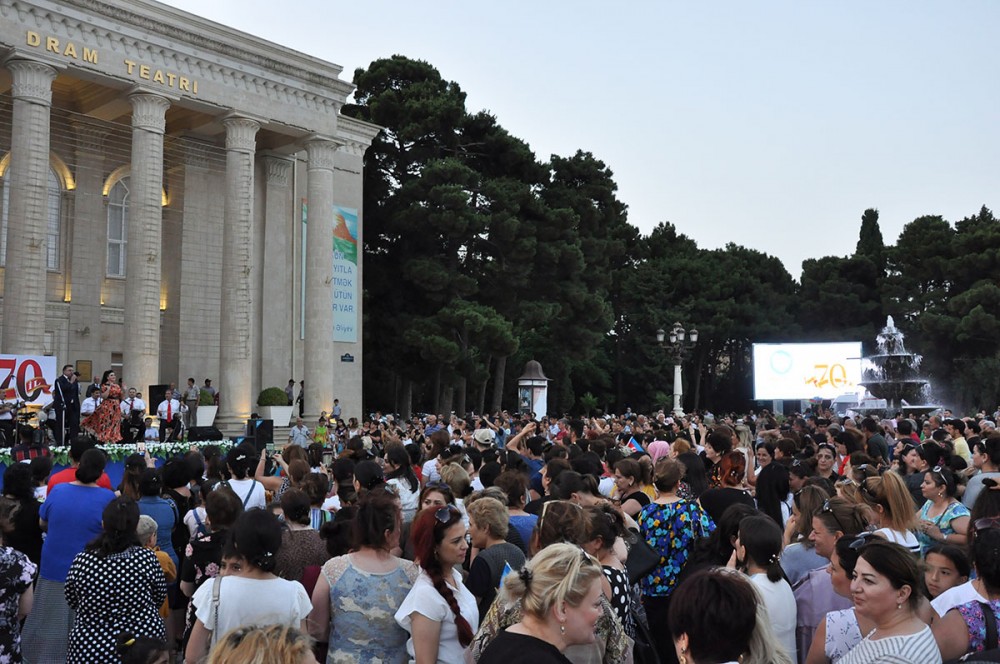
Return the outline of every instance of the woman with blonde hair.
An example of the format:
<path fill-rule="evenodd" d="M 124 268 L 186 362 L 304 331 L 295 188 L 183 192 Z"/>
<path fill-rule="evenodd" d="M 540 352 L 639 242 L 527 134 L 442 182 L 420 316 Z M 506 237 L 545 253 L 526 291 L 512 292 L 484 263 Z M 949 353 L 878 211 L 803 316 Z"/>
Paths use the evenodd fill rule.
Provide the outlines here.
<path fill-rule="evenodd" d="M 590 520 L 586 512 L 579 505 L 566 501 L 556 500 L 545 503 L 540 517 L 532 548 L 536 552 L 535 559 L 550 546 L 568 544 L 574 547 L 578 555 L 582 554 L 582 548 L 590 538 Z M 569 660 L 577 664 L 599 662 L 606 664 L 618 664 L 631 660 L 631 642 L 627 637 L 621 623 L 614 615 L 614 608 L 602 594 L 598 593 L 601 605 L 601 614 L 596 623 L 596 639 L 582 643 L 567 645 L 564 655 Z M 478 662 L 487 648 L 503 631 L 522 620 L 523 607 L 516 597 L 510 598 L 501 593 L 484 617 L 470 649 L 471 661 Z"/>
<path fill-rule="evenodd" d="M 878 527 L 875 534 L 904 547 L 912 553 L 919 554 L 920 544 L 913 532 L 916 525 L 916 520 L 909 492 L 902 478 L 895 473 L 888 472 L 880 476 L 866 478 L 858 484 L 860 498 L 872 511 L 871 524 Z"/>
<path fill-rule="evenodd" d="M 448 485 L 452 492 L 455 498 L 455 503 L 462 514 L 463 523 L 468 527 L 468 515 L 464 504 L 464 500 L 471 492 L 471 479 L 467 471 L 458 463 L 450 462 L 441 467 L 440 472 L 442 482 Z"/>
<path fill-rule="evenodd" d="M 562 653 L 569 645 L 593 643 L 596 624 L 602 612 L 601 593 L 601 566 L 580 548 L 572 544 L 561 543 L 548 546 L 532 559 L 520 572 L 507 574 L 502 591 L 505 602 L 519 602 L 522 609 L 520 621 L 508 627 L 489 643 L 479 659 L 480 664 L 565 664 L 570 661 Z"/>
<path fill-rule="evenodd" d="M 318 664 L 312 649 L 312 642 L 307 635 L 295 628 L 284 625 L 254 626 L 238 627 L 226 633 L 211 651 L 206 664 Z"/>

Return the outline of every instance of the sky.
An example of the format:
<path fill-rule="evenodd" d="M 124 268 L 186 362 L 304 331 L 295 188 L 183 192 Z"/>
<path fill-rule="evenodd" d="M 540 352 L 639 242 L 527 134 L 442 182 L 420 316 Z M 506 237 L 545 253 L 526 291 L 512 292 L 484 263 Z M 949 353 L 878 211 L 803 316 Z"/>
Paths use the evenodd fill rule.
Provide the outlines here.
<path fill-rule="evenodd" d="M 984 0 L 958 2 L 892 1 L 869 2 L 735 1 L 717 2 L 548 0 L 495 2 L 340 0 L 167 0 L 167 4 L 343 66 L 342 79 L 351 81 L 355 69 L 396 53 L 429 62 L 466 92 L 469 112 L 488 110 L 511 134 L 527 142 L 541 160 L 588 150 L 610 167 L 631 222 L 645 235 L 661 222 L 670 222 L 704 248 L 720 248 L 731 242 L 777 256 L 796 279 L 804 259 L 854 253 L 863 210 L 877 207 L 885 243 L 894 243 L 905 224 L 922 215 L 937 214 L 952 222 L 976 213 L 983 204 L 996 211 L 1000 171 L 1000 59 L 995 57 L 995 31 L 1000 25 L 1000 3 Z"/>

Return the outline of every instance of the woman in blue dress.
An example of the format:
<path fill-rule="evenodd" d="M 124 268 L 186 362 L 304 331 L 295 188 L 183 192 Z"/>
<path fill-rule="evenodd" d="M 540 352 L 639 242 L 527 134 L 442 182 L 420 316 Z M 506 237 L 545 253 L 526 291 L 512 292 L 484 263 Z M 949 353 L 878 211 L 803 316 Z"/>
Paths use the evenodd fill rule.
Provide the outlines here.
<path fill-rule="evenodd" d="M 406 644 L 409 634 L 395 622 L 394 615 L 408 594 L 419 573 L 419 568 L 412 562 L 394 556 L 389 552 L 398 546 L 402 524 L 400 505 L 395 495 L 384 490 L 365 493 L 359 502 L 357 515 L 354 521 L 354 553 L 333 558 L 324 565 L 312 595 L 313 610 L 308 620 L 314 636 L 320 642 L 328 641 L 327 664 L 380 661 L 389 664 L 404 664 L 408 659 Z"/>

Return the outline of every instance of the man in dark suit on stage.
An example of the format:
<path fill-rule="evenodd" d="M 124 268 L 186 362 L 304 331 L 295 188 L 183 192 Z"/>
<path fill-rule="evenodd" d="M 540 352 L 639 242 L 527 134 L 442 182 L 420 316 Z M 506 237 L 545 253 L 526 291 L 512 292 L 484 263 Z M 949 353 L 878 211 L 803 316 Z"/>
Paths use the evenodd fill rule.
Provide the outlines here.
<path fill-rule="evenodd" d="M 63 367 L 62 374 L 55 382 L 53 393 L 53 407 L 56 413 L 55 431 L 56 445 L 61 446 L 68 444 L 64 441 L 72 441 L 76 439 L 80 428 L 80 394 L 77 379 L 80 374 L 75 371 L 74 365 L 68 364 Z"/>

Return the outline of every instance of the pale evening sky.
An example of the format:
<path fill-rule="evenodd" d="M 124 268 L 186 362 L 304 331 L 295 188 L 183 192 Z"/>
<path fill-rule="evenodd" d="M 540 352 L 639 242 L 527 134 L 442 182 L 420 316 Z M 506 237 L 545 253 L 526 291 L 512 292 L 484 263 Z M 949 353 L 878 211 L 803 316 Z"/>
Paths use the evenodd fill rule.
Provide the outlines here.
<path fill-rule="evenodd" d="M 611 167 L 632 223 L 646 234 L 660 221 L 670 221 L 706 249 L 734 242 L 778 256 L 796 279 L 805 258 L 852 253 L 864 208 L 877 207 L 885 241 L 892 244 L 906 223 L 923 214 L 939 214 L 954 222 L 986 205 L 996 211 L 1000 169 L 1000 61 L 995 56 L 995 33 L 1000 24 L 1000 3 L 983 0 L 941 3 L 922 0 L 824 3 L 799 1 L 682 3 L 673 1 L 595 2 L 588 0 L 533 2 L 402 2 L 310 0 L 168 0 L 167 4 L 343 66 L 342 78 L 350 82 L 355 68 L 394 54 L 425 60 L 466 91 L 469 111 L 489 110 L 510 133 L 528 142 L 540 159 L 587 150 Z"/>

